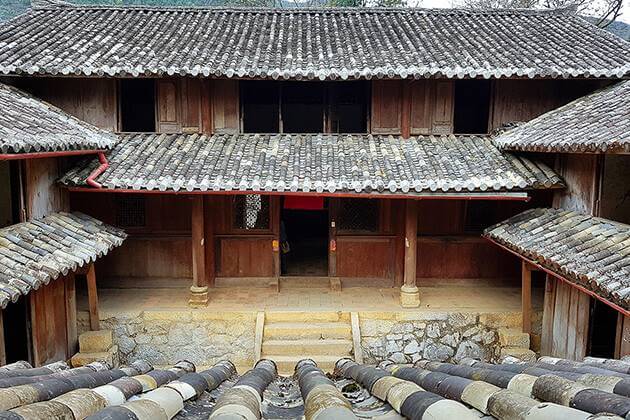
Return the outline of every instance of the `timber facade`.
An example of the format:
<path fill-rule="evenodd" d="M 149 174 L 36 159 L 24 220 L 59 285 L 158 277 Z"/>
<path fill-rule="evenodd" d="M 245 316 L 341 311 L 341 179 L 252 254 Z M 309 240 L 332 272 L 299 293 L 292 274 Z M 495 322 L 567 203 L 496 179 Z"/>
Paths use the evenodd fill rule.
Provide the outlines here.
<path fill-rule="evenodd" d="M 1 192 L 9 204 L 0 208 L 3 225 L 27 223 L 60 213 L 88 218 L 118 239 L 107 251 L 53 277 L 87 277 L 77 296 L 70 282 L 54 299 L 77 297 L 79 309 L 64 308 L 67 328 L 45 343 L 67 359 L 76 351 L 76 330 L 111 328 L 121 361 L 143 358 L 164 366 L 185 357 L 208 366 L 231 352 L 235 364 L 250 365 L 262 357 L 273 357 L 282 371 L 291 370 L 307 347 L 321 367 L 347 355 L 370 363 L 393 357 L 402 363 L 420 360 L 457 361 L 471 357 L 493 362 L 511 355 L 530 360 L 537 353 L 569 358 L 622 356 L 627 353 L 628 286 L 623 274 L 627 248 L 620 246 L 613 255 L 622 271 L 584 279 L 545 254 L 554 244 L 529 249 L 550 235 L 569 236 L 565 231 L 550 229 L 539 238 L 519 225 L 526 215 L 546 215 L 550 207 L 576 212 L 576 221 L 589 215 L 627 224 L 627 129 L 621 93 L 598 133 L 616 139 L 606 148 L 591 138 L 582 146 L 570 143 L 583 135 L 579 116 L 561 117 L 557 127 L 545 129 L 545 122 L 576 102 L 621 85 L 630 73 L 630 45 L 565 12 L 380 10 L 373 11 L 144 8 L 73 6 L 49 0 L 4 25 L 0 38 L 2 88 L 64 116 L 61 122 L 29 113 L 27 122 L 20 119 L 20 98 L 15 100 L 0 149 Z M 163 30 L 187 18 L 206 31 L 164 35 Z M 29 310 L 50 315 L 52 304 L 31 299 Z M 597 221 L 583 229 L 611 236 Z M 572 128 L 560 141 L 544 136 L 563 132 L 558 126 Z M 607 275 L 604 287 L 590 289 L 579 281 L 596 283 Z M 475 35 L 462 39 L 453 28 L 462 26 Z M 612 320 L 618 327 L 603 331 L 595 324 Z M 346 30 L 357 35 L 344 44 L 339 38 Z M 108 24 L 114 20 L 123 28 L 115 33 Z M 559 265 L 555 272 L 536 258 Z M 579 248 L 579 240 L 567 241 L 566 248 Z M 591 250 L 602 251 L 595 237 Z M 301 36 L 291 37 L 290 23 Z M 455 46 L 465 43 L 467 56 Z M 611 135 L 605 127 L 622 127 Z M 441 43 L 431 39 L 444 31 Z"/>

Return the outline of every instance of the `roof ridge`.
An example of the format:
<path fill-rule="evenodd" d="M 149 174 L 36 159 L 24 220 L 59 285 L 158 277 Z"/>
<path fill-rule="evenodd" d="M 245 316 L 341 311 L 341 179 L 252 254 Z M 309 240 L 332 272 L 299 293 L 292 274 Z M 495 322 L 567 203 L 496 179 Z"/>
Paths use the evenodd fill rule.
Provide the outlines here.
<path fill-rule="evenodd" d="M 300 14 L 322 13 L 351 14 L 405 13 L 411 13 L 445 15 L 453 14 L 470 15 L 540 15 L 544 16 L 553 15 L 558 16 L 575 15 L 574 9 L 567 7 L 555 9 L 507 8 L 472 9 L 468 8 L 434 8 L 412 7 L 309 7 L 299 8 L 257 7 L 235 6 L 196 6 L 188 5 L 184 6 L 168 5 L 119 5 L 97 4 L 77 4 L 61 0 L 31 0 L 31 4 L 34 9 L 47 9 L 56 8 L 94 10 L 126 10 L 133 11 L 144 10 L 149 11 L 184 12 L 263 13 Z"/>

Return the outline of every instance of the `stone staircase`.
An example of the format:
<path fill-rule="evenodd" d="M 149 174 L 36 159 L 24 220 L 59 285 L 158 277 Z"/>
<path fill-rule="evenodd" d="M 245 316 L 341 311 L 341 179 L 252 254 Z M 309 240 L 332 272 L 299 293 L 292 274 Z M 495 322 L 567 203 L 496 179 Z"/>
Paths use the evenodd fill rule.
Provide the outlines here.
<path fill-rule="evenodd" d="M 266 312 L 265 318 L 261 349 L 261 357 L 273 359 L 277 364 L 279 373 L 285 375 L 292 375 L 295 365 L 299 360 L 307 358 L 313 359 L 323 371 L 332 371 L 337 360 L 343 357 L 353 356 L 353 348 L 352 331 L 349 313 L 337 312 Z"/>

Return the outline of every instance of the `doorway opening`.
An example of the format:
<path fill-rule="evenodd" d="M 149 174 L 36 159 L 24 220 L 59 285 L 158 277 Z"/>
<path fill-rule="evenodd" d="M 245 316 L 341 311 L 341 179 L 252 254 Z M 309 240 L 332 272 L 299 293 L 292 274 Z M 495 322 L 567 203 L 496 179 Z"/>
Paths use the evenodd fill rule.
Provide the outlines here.
<path fill-rule="evenodd" d="M 20 297 L 17 302 L 9 304 L 2 312 L 2 317 L 5 346 L 6 362 L 11 363 L 22 360 L 32 362 L 31 356 L 30 345 L 29 306 L 25 297 Z"/>
<path fill-rule="evenodd" d="M 329 217 L 327 200 L 320 197 L 285 197 L 282 204 L 280 229 L 281 251 L 281 272 L 283 276 L 300 276 L 319 277 L 328 275 L 328 239 L 329 235 L 328 226 Z"/>
<path fill-rule="evenodd" d="M 618 312 L 611 307 L 596 299 L 591 299 L 592 303 L 590 313 L 589 338 L 588 355 L 594 357 L 613 358 L 615 353 L 616 332 Z"/>

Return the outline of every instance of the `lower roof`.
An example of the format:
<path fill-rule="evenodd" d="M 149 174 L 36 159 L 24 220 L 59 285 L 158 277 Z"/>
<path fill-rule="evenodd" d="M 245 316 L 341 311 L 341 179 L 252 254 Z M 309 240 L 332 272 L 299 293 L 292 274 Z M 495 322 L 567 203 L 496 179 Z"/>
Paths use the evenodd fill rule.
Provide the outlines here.
<path fill-rule="evenodd" d="M 546 269 L 574 283 L 591 291 L 601 298 L 626 310 L 630 310 L 630 226 L 605 219 L 561 209 L 547 209 L 540 208 L 528 210 L 505 221 L 486 229 L 485 236 Z"/>
<path fill-rule="evenodd" d="M 105 255 L 112 249 L 121 245 L 126 237 L 125 233 L 121 230 L 105 224 L 89 216 L 78 213 L 69 214 L 61 212 L 49 215 L 41 219 L 21 223 L 0 229 L 0 307 L 5 308 L 10 301 L 14 302 L 20 297 L 59 277 L 90 263 Z"/>
<path fill-rule="evenodd" d="M 522 191 L 531 189 L 563 187 L 562 179 L 546 165 L 526 158 L 499 151 L 488 138 L 473 136 L 415 137 L 408 139 L 390 136 L 331 134 L 221 134 L 210 136 L 194 134 L 131 134 L 125 136 L 108 155 L 109 168 L 95 180 L 107 189 L 124 190 L 258 192 L 346 194 L 395 194 L 409 196 L 431 193 L 455 194 Z M 70 187 L 85 187 L 87 178 L 99 165 L 98 159 L 84 161 L 62 177 L 61 182 Z"/>

